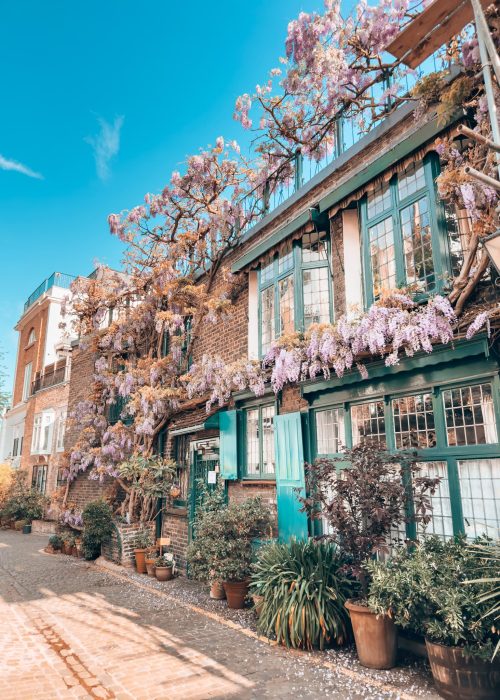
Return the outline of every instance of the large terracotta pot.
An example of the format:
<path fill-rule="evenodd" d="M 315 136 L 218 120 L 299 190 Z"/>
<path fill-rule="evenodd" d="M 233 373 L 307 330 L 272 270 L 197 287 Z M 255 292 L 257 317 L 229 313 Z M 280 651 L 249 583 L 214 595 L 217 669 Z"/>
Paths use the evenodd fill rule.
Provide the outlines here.
<path fill-rule="evenodd" d="M 162 581 L 167 581 L 173 579 L 173 566 L 167 567 L 155 567 L 155 573 L 157 580 Z"/>
<path fill-rule="evenodd" d="M 438 691 L 441 696 L 450 700 L 498 700 L 500 696 L 500 658 L 493 662 L 477 660 L 470 657 L 465 657 L 461 649 L 457 647 L 450 647 L 431 642 L 426 639 L 426 645 L 432 673 Z"/>
<path fill-rule="evenodd" d="M 155 570 L 154 559 L 150 559 L 146 558 L 145 562 L 147 571 L 147 575 L 151 577 L 155 577 Z"/>
<path fill-rule="evenodd" d="M 243 581 L 225 581 L 223 584 L 227 599 L 228 607 L 234 609 L 240 609 L 244 608 L 245 600 L 248 594 L 249 588 L 249 580 Z"/>
<path fill-rule="evenodd" d="M 396 664 L 397 648 L 397 630 L 393 622 L 388 616 L 382 615 L 378 616 L 367 607 L 353 601 L 348 601 L 344 604 L 350 614 L 359 661 L 365 667 L 382 670 L 393 668 Z"/>
<path fill-rule="evenodd" d="M 222 600 L 226 598 L 226 596 L 223 585 L 220 581 L 214 581 L 211 586 L 210 593 L 210 598 L 216 600 Z"/>
<path fill-rule="evenodd" d="M 134 553 L 137 572 L 143 574 L 147 573 L 145 561 L 146 553 L 149 550 L 145 549 L 134 549 Z"/>

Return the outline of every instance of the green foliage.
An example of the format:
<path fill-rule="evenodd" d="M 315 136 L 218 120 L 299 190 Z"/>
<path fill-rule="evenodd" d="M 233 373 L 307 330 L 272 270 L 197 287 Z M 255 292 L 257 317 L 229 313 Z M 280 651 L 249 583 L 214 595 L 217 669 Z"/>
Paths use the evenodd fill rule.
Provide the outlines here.
<path fill-rule="evenodd" d="M 122 462 L 119 466 L 119 476 L 127 482 L 137 495 L 143 498 L 151 497 L 156 498 L 164 497 L 169 491 L 176 473 L 176 463 L 172 460 L 166 459 L 159 455 L 153 455 L 149 457 L 145 457 L 142 455 L 135 455 L 126 461 Z"/>
<path fill-rule="evenodd" d="M 195 529 L 195 538 L 189 547 L 187 553 L 191 576 L 204 581 L 240 581 L 245 579 L 251 574 L 251 565 L 254 558 L 253 540 L 269 532 L 271 518 L 269 508 L 258 498 L 251 498 L 239 503 L 226 504 L 223 490 L 219 489 L 211 493 L 206 491 L 198 511 Z"/>
<path fill-rule="evenodd" d="M 278 642 L 288 647 L 309 649 L 318 648 L 323 649 L 330 641 L 343 645 L 349 634 L 349 617 L 343 603 L 353 594 L 355 584 L 347 577 L 342 568 L 345 562 L 334 543 L 323 541 L 292 541 L 288 544 L 274 543 L 262 548 L 254 565 L 251 584 L 252 593 L 263 596 L 264 600 L 259 618 L 259 630 L 267 636 L 275 634 Z"/>
<path fill-rule="evenodd" d="M 7 491 L 2 510 L 3 515 L 13 520 L 25 520 L 29 522 L 43 517 L 45 507 L 49 504 L 49 499 L 34 488 L 28 488 L 25 473 L 21 471 L 16 471 Z"/>
<path fill-rule="evenodd" d="M 158 568 L 169 567 L 173 567 L 175 563 L 174 558 L 172 553 L 165 553 L 160 556 L 156 558 L 154 562 L 154 566 Z"/>
<path fill-rule="evenodd" d="M 88 503 L 82 514 L 83 524 L 83 536 L 82 541 L 84 557 L 89 560 L 97 558 L 100 554 L 102 544 L 110 540 L 113 529 L 112 512 L 110 507 L 104 500 L 98 500 L 93 502 Z"/>
<path fill-rule="evenodd" d="M 49 539 L 49 544 L 53 549 L 57 550 L 61 549 L 63 541 L 62 540 L 60 536 L 56 535 L 52 535 Z"/>
<path fill-rule="evenodd" d="M 134 539 L 134 547 L 137 549 L 147 549 L 154 546 L 155 541 L 152 533 L 151 528 L 142 527 L 137 533 Z"/>
<path fill-rule="evenodd" d="M 471 581 L 477 571 L 477 556 L 473 554 L 464 537 L 459 537 L 445 542 L 437 537 L 430 537 L 414 547 L 398 549 L 388 562 L 370 562 L 368 566 L 372 576 L 368 602 L 370 609 L 377 613 L 389 613 L 398 625 L 415 633 L 426 636 L 432 641 L 450 646 L 461 646 L 467 654 L 485 658 L 491 655 L 497 633 L 492 630 L 491 623 L 485 617 L 489 604 L 481 599 L 486 592 L 485 584 Z"/>
<path fill-rule="evenodd" d="M 493 629 L 499 634 L 500 630 L 496 624 L 500 619 L 500 540 L 485 544 L 475 544 L 471 545 L 471 553 L 476 557 L 477 565 L 477 574 L 478 578 L 466 582 L 466 585 L 479 585 L 484 588 L 483 592 L 478 596 L 478 602 L 482 604 L 487 604 L 488 608 L 483 617 L 492 622 Z M 500 637 L 493 653 L 494 657 L 500 650 Z"/>

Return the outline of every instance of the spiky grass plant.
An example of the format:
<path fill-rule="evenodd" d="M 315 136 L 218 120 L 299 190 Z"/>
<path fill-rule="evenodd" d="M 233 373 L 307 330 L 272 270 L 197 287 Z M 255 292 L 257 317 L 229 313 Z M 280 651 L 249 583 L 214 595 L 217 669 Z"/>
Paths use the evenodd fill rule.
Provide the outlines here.
<path fill-rule="evenodd" d="M 263 602 L 259 620 L 259 630 L 267 636 L 275 635 L 278 642 L 288 647 L 306 649 L 323 648 L 330 643 L 343 644 L 349 636 L 349 618 L 343 604 L 353 593 L 353 582 L 341 571 L 344 562 L 335 545 L 325 541 L 316 542 L 312 540 L 302 541 L 293 540 L 287 544 L 274 543 L 261 549 L 254 567 L 251 586 L 252 593 L 263 596 Z"/>
<path fill-rule="evenodd" d="M 499 622 L 500 618 L 500 540 L 496 540 L 490 544 L 485 545 L 481 544 L 472 544 L 471 549 L 476 555 L 478 559 L 478 568 L 480 572 L 480 578 L 466 582 L 472 584 L 479 584 L 485 587 L 485 591 L 479 595 L 478 602 L 482 604 L 486 603 L 491 606 L 483 616 L 483 619 L 491 619 L 494 630 L 498 633 Z M 500 639 L 496 645 L 493 655 L 494 659 L 500 650 Z"/>

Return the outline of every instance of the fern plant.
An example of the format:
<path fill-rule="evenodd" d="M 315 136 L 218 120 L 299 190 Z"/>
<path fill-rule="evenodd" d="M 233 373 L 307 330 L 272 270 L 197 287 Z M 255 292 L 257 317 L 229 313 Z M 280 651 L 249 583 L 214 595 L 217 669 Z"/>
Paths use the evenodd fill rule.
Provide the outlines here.
<path fill-rule="evenodd" d="M 259 550 L 251 581 L 251 593 L 264 597 L 259 620 L 259 630 L 267 636 L 275 635 L 279 643 L 289 647 L 311 650 L 315 648 L 323 649 L 329 643 L 343 644 L 350 635 L 349 617 L 343 603 L 353 594 L 353 583 L 343 571 L 344 561 L 335 545 L 325 541 L 316 542 L 312 540 L 302 541 L 293 540 L 287 544 L 274 543 Z"/>
<path fill-rule="evenodd" d="M 480 577 L 466 582 L 468 584 L 476 584 L 481 585 L 485 589 L 478 597 L 478 602 L 489 606 L 483 616 L 483 619 L 491 620 L 495 632 L 500 633 L 497 623 L 500 619 L 500 539 L 494 542 L 486 545 L 478 544 L 474 544 L 470 547 L 472 552 L 477 558 Z M 500 638 L 494 650 L 493 659 L 500 650 Z"/>

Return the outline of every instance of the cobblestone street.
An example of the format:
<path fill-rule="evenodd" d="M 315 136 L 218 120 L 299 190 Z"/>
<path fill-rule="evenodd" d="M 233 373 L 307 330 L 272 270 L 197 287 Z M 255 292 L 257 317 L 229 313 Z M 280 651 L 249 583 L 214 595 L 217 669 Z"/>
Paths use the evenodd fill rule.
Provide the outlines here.
<path fill-rule="evenodd" d="M 5 700 L 51 700 L 55 698 L 105 698 L 114 699 L 197 698 L 326 697 L 343 699 L 436 697 L 429 685 L 401 669 L 391 672 L 371 672 L 336 665 L 328 654 L 308 655 L 288 652 L 258 640 L 251 631 L 236 629 L 236 625 L 213 614 L 176 601 L 131 579 L 63 555 L 52 556 L 41 551 L 48 538 L 0 530 L 0 699 Z"/>

